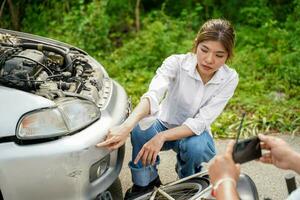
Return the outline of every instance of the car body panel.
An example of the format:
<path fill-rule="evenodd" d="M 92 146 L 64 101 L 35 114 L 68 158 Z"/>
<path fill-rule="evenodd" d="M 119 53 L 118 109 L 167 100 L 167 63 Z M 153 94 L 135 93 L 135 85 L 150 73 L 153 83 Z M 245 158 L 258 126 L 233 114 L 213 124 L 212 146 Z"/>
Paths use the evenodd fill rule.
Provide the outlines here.
<path fill-rule="evenodd" d="M 62 199 L 67 200 L 84 199 L 88 200 L 94 198 L 111 185 L 118 176 L 122 166 L 124 154 L 124 148 L 111 152 L 110 167 L 100 178 L 89 184 L 89 169 L 91 165 L 102 158 L 110 152 L 103 148 L 96 148 L 95 145 L 99 142 L 104 140 L 109 128 L 122 122 L 126 118 L 127 102 L 127 97 L 125 91 L 114 81 L 114 91 L 119 95 L 114 95 L 108 107 L 110 107 L 109 112 L 103 111 L 100 119 L 85 129 L 75 134 L 61 138 L 61 139 L 45 143 L 21 146 L 13 142 L 5 143 L 0 143 L 0 186 L 5 200 L 28 199 L 34 200 L 43 199 Z M 119 106 L 113 106 L 118 100 Z M 123 103 L 119 102 L 123 98 Z"/>
<path fill-rule="evenodd" d="M 56 107 L 59 101 L 52 99 L 48 99 L 39 93 L 35 94 L 33 90 L 23 91 L 19 89 L 14 89 L 0 84 L 0 111 L 1 115 L 0 122 L 0 190 L 4 200 L 38 200 L 43 199 L 52 200 L 87 200 L 94 199 L 109 188 L 112 183 L 118 178 L 123 163 L 124 155 L 124 145 L 123 147 L 111 152 L 104 148 L 96 148 L 95 145 L 104 140 L 110 128 L 120 124 L 126 119 L 130 111 L 130 104 L 128 101 L 128 97 L 123 87 L 109 77 L 103 66 L 83 51 L 73 46 L 50 39 L 18 32 L 0 29 L 0 33 L 9 33 L 20 37 L 66 50 L 70 48 L 82 53 L 95 74 L 94 79 L 100 79 L 104 82 L 100 89 L 95 90 L 93 84 L 86 85 L 91 89 L 79 94 L 71 94 L 67 92 L 61 94 L 74 98 L 89 100 L 95 103 L 101 113 L 100 118 L 87 126 L 77 131 L 48 140 L 38 141 L 33 139 L 31 142 L 27 143 L 16 137 L 17 126 L 20 119 L 27 113 L 40 109 Z M 101 175 L 91 182 L 90 178 L 90 169 L 93 164 L 109 156 L 108 169 Z M 94 95 L 97 98 L 89 98 Z"/>
<path fill-rule="evenodd" d="M 0 84 L 0 111 L 1 115 L 0 132 L 0 137 L 11 136 L 15 135 L 16 126 L 20 118 L 26 113 L 33 110 L 50 107 L 55 106 L 55 103 L 43 97 L 19 90 L 2 86 Z"/>

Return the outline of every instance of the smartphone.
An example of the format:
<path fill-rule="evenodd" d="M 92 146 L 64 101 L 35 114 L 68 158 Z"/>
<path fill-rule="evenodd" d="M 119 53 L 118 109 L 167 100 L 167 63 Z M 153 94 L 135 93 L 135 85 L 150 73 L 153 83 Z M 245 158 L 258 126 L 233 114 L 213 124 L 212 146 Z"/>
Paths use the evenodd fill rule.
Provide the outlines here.
<path fill-rule="evenodd" d="M 236 163 L 240 163 L 240 164 L 256 159 L 260 158 L 262 155 L 260 144 L 260 141 L 258 137 L 253 137 L 243 140 L 239 141 L 234 145 L 233 154 L 233 159 L 235 162 Z"/>

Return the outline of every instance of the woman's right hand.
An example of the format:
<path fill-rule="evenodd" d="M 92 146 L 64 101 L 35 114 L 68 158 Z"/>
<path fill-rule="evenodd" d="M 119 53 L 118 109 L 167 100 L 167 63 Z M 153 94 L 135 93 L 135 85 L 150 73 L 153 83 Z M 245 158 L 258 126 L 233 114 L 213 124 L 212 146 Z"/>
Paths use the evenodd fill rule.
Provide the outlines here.
<path fill-rule="evenodd" d="M 110 150 L 114 150 L 119 148 L 120 147 L 125 143 L 127 138 L 132 130 L 133 129 L 129 126 L 126 126 L 123 122 L 123 124 L 114 127 L 110 129 L 104 141 L 97 144 L 96 143 L 96 147 L 104 147 Z"/>
<path fill-rule="evenodd" d="M 110 129 L 104 141 L 97 144 L 96 143 L 96 147 L 104 147 L 110 149 L 108 150 L 113 150 L 117 149 L 123 145 L 126 141 L 126 140 L 130 133 L 139 121 L 145 117 L 146 116 L 150 114 L 150 103 L 148 99 L 149 98 L 143 98 L 126 120 L 120 125 L 114 127 Z"/>

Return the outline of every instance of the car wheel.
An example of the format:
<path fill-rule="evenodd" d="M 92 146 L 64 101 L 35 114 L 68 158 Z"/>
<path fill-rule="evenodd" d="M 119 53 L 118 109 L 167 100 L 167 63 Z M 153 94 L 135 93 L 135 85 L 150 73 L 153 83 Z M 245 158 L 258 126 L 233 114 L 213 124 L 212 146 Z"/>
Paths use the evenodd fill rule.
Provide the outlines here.
<path fill-rule="evenodd" d="M 98 196 L 97 196 L 96 200 L 121 200 L 123 199 L 122 188 L 121 183 L 119 178 L 117 178 L 114 182 L 108 189 L 108 190 L 102 193 Z"/>

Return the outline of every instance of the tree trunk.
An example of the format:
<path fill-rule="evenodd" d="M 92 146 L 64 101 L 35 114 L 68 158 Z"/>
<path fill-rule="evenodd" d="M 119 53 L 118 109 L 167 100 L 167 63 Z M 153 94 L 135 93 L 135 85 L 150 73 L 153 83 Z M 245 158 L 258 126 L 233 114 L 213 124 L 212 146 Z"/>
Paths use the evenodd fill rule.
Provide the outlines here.
<path fill-rule="evenodd" d="M 139 9 L 141 0 L 137 0 L 136 2 L 135 13 L 135 20 L 136 28 L 136 32 L 139 32 L 140 30 L 140 11 Z"/>
<path fill-rule="evenodd" d="M 0 19 L 1 19 L 3 12 L 6 1 L 7 0 L 4 0 L 1 5 L 0 12 Z"/>
<path fill-rule="evenodd" d="M 209 19 L 209 14 L 208 5 L 205 5 L 205 15 L 206 19 Z"/>
<path fill-rule="evenodd" d="M 12 1 L 13 0 L 7 0 L 9 8 L 9 11 L 11 16 L 13 28 L 15 30 L 20 30 L 19 20 L 18 15 L 19 14 L 17 9 L 15 9 L 14 5 Z"/>

